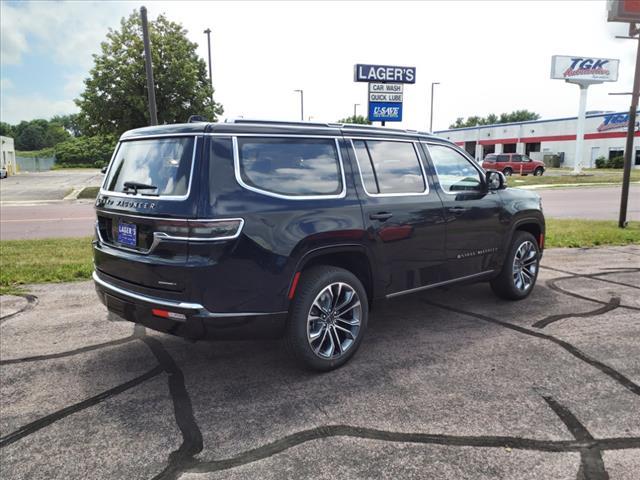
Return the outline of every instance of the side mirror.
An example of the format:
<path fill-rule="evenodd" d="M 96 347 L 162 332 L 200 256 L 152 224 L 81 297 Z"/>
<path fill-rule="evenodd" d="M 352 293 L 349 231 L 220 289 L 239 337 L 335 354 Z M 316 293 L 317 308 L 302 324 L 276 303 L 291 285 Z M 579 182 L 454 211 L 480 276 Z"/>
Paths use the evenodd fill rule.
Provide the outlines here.
<path fill-rule="evenodd" d="M 101 168 L 101 172 L 102 174 L 106 174 L 108 167 L 109 166 L 105 166 Z"/>
<path fill-rule="evenodd" d="M 502 189 L 506 188 L 506 178 L 502 172 L 497 171 L 493 170 L 486 171 L 486 184 L 489 191 Z"/>

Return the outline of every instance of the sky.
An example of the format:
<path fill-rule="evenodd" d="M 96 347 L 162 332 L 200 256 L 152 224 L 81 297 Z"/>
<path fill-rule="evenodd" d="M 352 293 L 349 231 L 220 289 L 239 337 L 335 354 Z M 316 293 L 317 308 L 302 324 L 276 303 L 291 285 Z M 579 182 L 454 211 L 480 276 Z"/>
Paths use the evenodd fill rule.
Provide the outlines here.
<path fill-rule="evenodd" d="M 358 114 L 366 115 L 367 84 L 352 81 L 355 63 L 416 66 L 416 83 L 404 87 L 404 119 L 394 127 L 425 130 L 429 125 L 431 83 L 436 81 L 433 130 L 445 129 L 459 117 L 527 109 L 539 113 L 544 119 L 577 115 L 579 87 L 549 78 L 552 54 L 620 58 L 619 82 L 589 87 L 587 110 L 628 111 L 630 96 L 608 96 L 610 92 L 630 92 L 632 84 L 636 42 L 613 38 L 628 33 L 626 24 L 607 23 L 605 0 L 582 1 L 486 2 L 233 2 L 17 1 L 0 0 L 0 120 L 11 123 L 78 111 L 73 101 L 82 91 L 85 80 L 109 28 L 118 28 L 120 19 L 145 5 L 152 20 L 160 13 L 185 26 L 201 57 L 207 59 L 206 28 L 212 29 L 212 43 L 214 98 L 225 107 L 224 117 L 236 117 L 287 120 L 300 120 L 300 95 L 293 90 L 304 89 L 304 120 L 328 122 L 352 115 L 356 103 Z"/>

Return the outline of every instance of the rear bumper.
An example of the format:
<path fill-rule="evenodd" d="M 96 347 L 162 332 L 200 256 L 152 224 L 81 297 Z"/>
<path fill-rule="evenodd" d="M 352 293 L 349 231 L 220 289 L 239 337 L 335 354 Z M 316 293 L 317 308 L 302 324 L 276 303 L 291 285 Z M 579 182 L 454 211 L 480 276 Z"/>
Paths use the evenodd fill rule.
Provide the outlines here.
<path fill-rule="evenodd" d="M 99 298 L 109 311 L 129 321 L 141 324 L 154 330 L 194 340 L 203 339 L 226 339 L 275 338 L 282 336 L 288 312 L 267 313 L 263 312 L 223 313 L 211 312 L 198 303 L 185 302 L 149 296 L 117 286 L 102 278 L 95 270 L 93 276 L 96 291 Z M 160 309 L 183 315 L 185 319 L 177 319 L 158 317 L 152 313 L 152 309 Z"/>

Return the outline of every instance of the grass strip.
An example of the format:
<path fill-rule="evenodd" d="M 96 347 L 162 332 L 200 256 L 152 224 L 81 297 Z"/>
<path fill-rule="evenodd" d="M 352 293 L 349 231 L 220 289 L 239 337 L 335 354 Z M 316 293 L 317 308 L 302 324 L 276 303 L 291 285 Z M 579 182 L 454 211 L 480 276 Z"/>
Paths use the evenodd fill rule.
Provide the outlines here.
<path fill-rule="evenodd" d="M 100 189 L 100 186 L 93 186 L 89 187 L 84 187 L 79 193 L 77 198 L 80 199 L 95 199 Z"/>
<path fill-rule="evenodd" d="M 92 257 L 91 237 L 79 238 L 48 239 L 26 240 L 9 240 L 0 242 L 0 294 L 22 293 L 21 285 L 36 283 L 55 282 L 65 282 L 89 279 L 93 270 Z"/>
<path fill-rule="evenodd" d="M 77 281 L 90 279 L 93 268 L 92 260 L 91 237 L 66 239 L 11 240 L 0 242 L 0 294 L 24 293 L 23 285 L 36 283 Z M 575 248 L 614 245 L 640 244 L 640 222 L 631 222 L 626 229 L 618 229 L 616 221 L 604 221 L 561 219 L 547 219 L 546 248 L 563 247 Z"/>
<path fill-rule="evenodd" d="M 508 178 L 507 182 L 510 187 L 517 187 L 533 185 L 579 184 L 586 183 L 622 183 L 622 170 L 614 169 L 595 169 L 585 170 L 584 175 L 571 175 L 571 170 L 550 169 L 543 175 L 537 177 L 531 174 L 526 176 L 522 176 L 516 173 L 512 176 Z M 632 169 L 630 178 L 632 182 L 636 182 L 640 181 L 640 169 Z M 560 173 L 560 175 L 550 175 L 551 172 Z"/>
<path fill-rule="evenodd" d="M 570 219 L 560 219 L 546 218 L 546 234 L 545 243 L 546 248 L 561 247 L 575 248 L 604 246 L 605 245 L 617 245 L 640 244 L 640 222 L 629 222 L 628 228 L 622 229 L 618 228 L 616 221 L 605 221 Z"/>

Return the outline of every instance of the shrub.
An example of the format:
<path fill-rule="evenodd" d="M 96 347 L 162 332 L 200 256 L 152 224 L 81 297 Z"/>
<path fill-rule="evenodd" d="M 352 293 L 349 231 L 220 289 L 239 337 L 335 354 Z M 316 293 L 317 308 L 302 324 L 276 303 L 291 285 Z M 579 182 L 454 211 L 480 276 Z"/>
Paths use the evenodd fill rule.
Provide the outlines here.
<path fill-rule="evenodd" d="M 617 168 L 619 169 L 624 167 L 624 157 L 620 156 L 612 158 L 608 162 L 607 168 Z"/>
<path fill-rule="evenodd" d="M 606 168 L 607 164 L 607 161 L 604 156 L 601 156 L 595 159 L 595 164 L 596 168 Z"/>
<path fill-rule="evenodd" d="M 60 143 L 55 146 L 56 165 L 59 167 L 95 167 L 100 168 L 106 165 L 110 159 L 117 141 L 114 136 L 98 135 L 90 137 L 76 137 Z"/>

